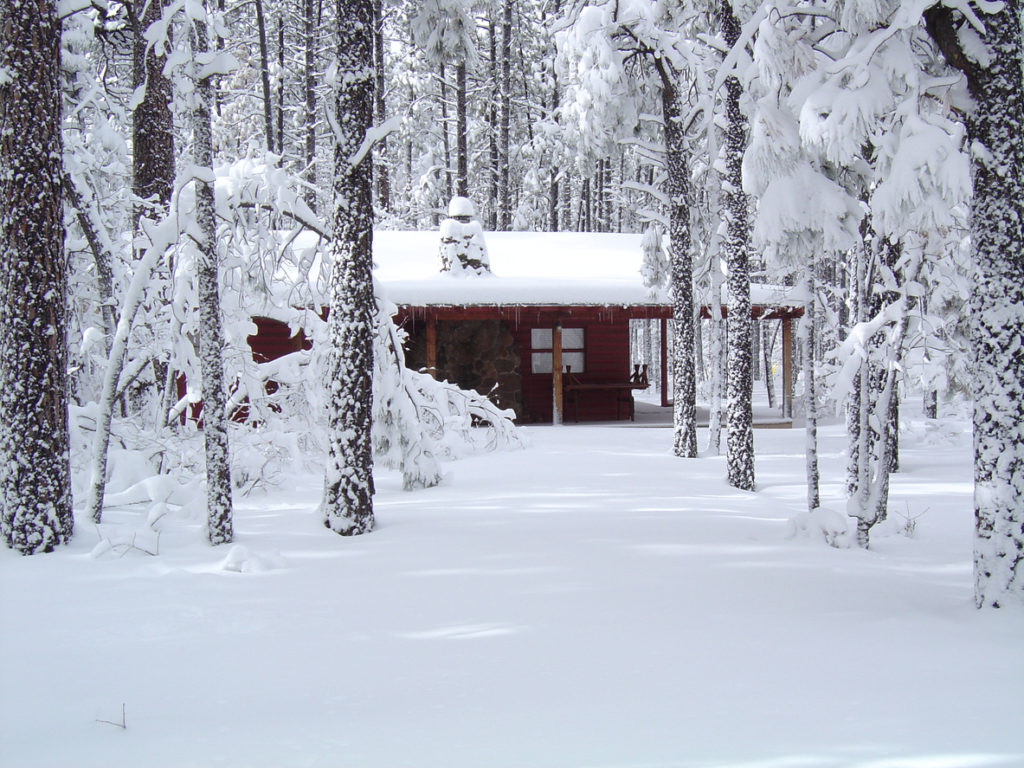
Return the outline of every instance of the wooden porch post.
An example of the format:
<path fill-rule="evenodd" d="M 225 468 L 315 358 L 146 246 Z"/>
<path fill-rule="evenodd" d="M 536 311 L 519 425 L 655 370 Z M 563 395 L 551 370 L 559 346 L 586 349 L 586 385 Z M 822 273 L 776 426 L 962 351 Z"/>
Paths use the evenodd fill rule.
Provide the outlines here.
<path fill-rule="evenodd" d="M 666 408 L 669 404 L 668 379 L 668 319 L 663 317 L 660 321 L 660 352 L 661 374 L 661 406 Z"/>
<path fill-rule="evenodd" d="M 552 371 L 553 381 L 552 385 L 553 391 L 553 424 L 563 424 L 562 345 L 562 326 L 560 321 L 556 321 L 552 329 Z"/>
<path fill-rule="evenodd" d="M 793 353 L 792 322 L 788 317 L 781 320 L 782 326 L 782 417 L 792 419 L 793 415 Z"/>
<path fill-rule="evenodd" d="M 436 367 L 437 349 L 437 323 L 436 316 L 430 314 L 426 321 L 426 367 L 429 374 L 436 379 L 437 377 Z"/>

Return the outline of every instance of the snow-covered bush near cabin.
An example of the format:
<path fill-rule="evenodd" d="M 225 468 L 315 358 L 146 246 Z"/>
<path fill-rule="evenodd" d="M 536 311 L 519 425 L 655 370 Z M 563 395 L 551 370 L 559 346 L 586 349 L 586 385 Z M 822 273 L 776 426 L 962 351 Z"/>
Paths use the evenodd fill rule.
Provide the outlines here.
<path fill-rule="evenodd" d="M 231 417 L 232 473 L 236 487 L 244 492 L 283 481 L 294 467 L 318 464 L 323 453 L 323 363 L 326 352 L 326 325 L 319 309 L 326 305 L 329 232 L 297 194 L 292 179 L 270 157 L 245 159 L 214 169 L 225 346 L 223 352 L 229 392 L 227 411 Z M 429 487 L 441 481 L 440 459 L 450 460 L 479 451 L 519 447 L 523 444 L 510 411 L 501 411 L 486 398 L 405 368 L 401 334 L 390 318 L 395 308 L 378 295 L 378 330 L 375 349 L 374 408 L 375 459 L 383 466 L 402 470 L 405 488 Z M 162 352 L 185 388 L 168 410 L 166 422 L 142 426 L 139 419 L 113 418 L 111 464 L 103 472 L 106 482 L 125 487 L 144 480 L 138 461 L 129 465 L 117 458 L 123 450 L 142 457 L 151 474 L 170 473 L 183 485 L 203 472 L 198 356 L 194 344 L 200 327 L 195 279 L 197 254 L 186 223 L 192 221 L 195 197 L 191 180 L 179 188 L 166 220 L 148 229 L 164 263 L 173 251 L 174 275 L 168 314 L 174 327 L 171 348 Z M 287 324 L 293 335 L 301 332 L 312 346 L 267 362 L 254 361 L 248 339 L 258 331 L 253 319 L 262 315 Z M 91 448 L 101 409 L 93 402 L 78 410 L 73 421 L 81 459 L 77 467 L 91 467 L 85 444 Z M 134 357 L 153 353 L 149 348 L 137 348 L 135 335 L 128 337 L 128 370 Z M 140 281 L 137 296 L 154 292 L 157 283 Z M 90 478 L 79 472 L 75 487 L 85 490 Z"/>

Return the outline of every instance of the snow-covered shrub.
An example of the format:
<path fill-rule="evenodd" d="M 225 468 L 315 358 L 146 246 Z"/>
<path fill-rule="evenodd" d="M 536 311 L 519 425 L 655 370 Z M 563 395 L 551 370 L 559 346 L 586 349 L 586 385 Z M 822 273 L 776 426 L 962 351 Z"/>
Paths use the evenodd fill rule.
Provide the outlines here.
<path fill-rule="evenodd" d="M 819 507 L 811 511 L 803 510 L 789 519 L 787 525 L 787 539 L 803 538 L 823 541 L 831 547 L 843 549 L 852 547 L 854 540 L 854 526 L 851 517 L 826 507 Z"/>

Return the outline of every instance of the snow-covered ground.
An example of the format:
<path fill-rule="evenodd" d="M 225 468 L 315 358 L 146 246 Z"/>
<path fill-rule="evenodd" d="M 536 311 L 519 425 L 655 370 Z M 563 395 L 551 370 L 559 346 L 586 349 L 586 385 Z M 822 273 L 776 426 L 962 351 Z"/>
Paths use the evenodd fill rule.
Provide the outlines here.
<path fill-rule="evenodd" d="M 282 489 L 237 500 L 235 545 L 209 548 L 195 514 L 173 508 L 158 522 L 159 541 L 142 535 L 131 550 L 123 540 L 148 514 L 140 507 L 108 510 L 107 532 L 118 547 L 102 553 L 95 528 L 80 518 L 74 543 L 56 554 L 26 558 L 0 551 L 0 763 L 4 766 L 319 766 L 365 768 L 609 767 L 886 768 L 1024 767 L 1024 615 L 1015 610 L 977 612 L 972 605 L 970 439 L 962 419 L 936 430 L 914 420 L 904 434 L 903 471 L 893 480 L 891 523 L 875 532 L 871 551 L 833 549 L 807 533 L 791 538 L 788 521 L 804 505 L 802 430 L 756 430 L 758 492 L 739 492 L 725 485 L 723 457 L 683 460 L 670 457 L 671 431 L 646 418 L 636 423 L 529 428 L 530 450 L 485 455 L 450 464 L 447 483 L 432 490 L 403 493 L 398 475 L 380 473 L 376 501 L 378 528 L 371 536 L 344 540 L 323 529 L 316 513 L 321 478 L 300 475 Z M 825 504 L 842 510 L 843 432 L 835 425 L 822 430 Z M 913 538 L 896 531 L 906 517 L 917 520 Z"/>

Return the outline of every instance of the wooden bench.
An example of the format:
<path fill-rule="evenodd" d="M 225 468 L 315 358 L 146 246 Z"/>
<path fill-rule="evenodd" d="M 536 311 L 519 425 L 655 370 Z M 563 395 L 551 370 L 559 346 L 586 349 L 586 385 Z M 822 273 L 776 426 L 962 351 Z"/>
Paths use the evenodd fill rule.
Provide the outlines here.
<path fill-rule="evenodd" d="M 580 393 L 587 391 L 611 391 L 616 393 L 618 406 L 625 406 L 627 415 L 631 420 L 635 420 L 635 413 L 633 391 L 647 389 L 649 385 L 647 365 L 634 365 L 634 369 L 628 379 L 620 381 L 605 381 L 585 382 L 581 380 L 578 374 L 572 373 L 571 366 L 567 366 L 563 380 L 563 391 L 573 404 L 575 421 L 579 423 L 579 401 Z"/>

